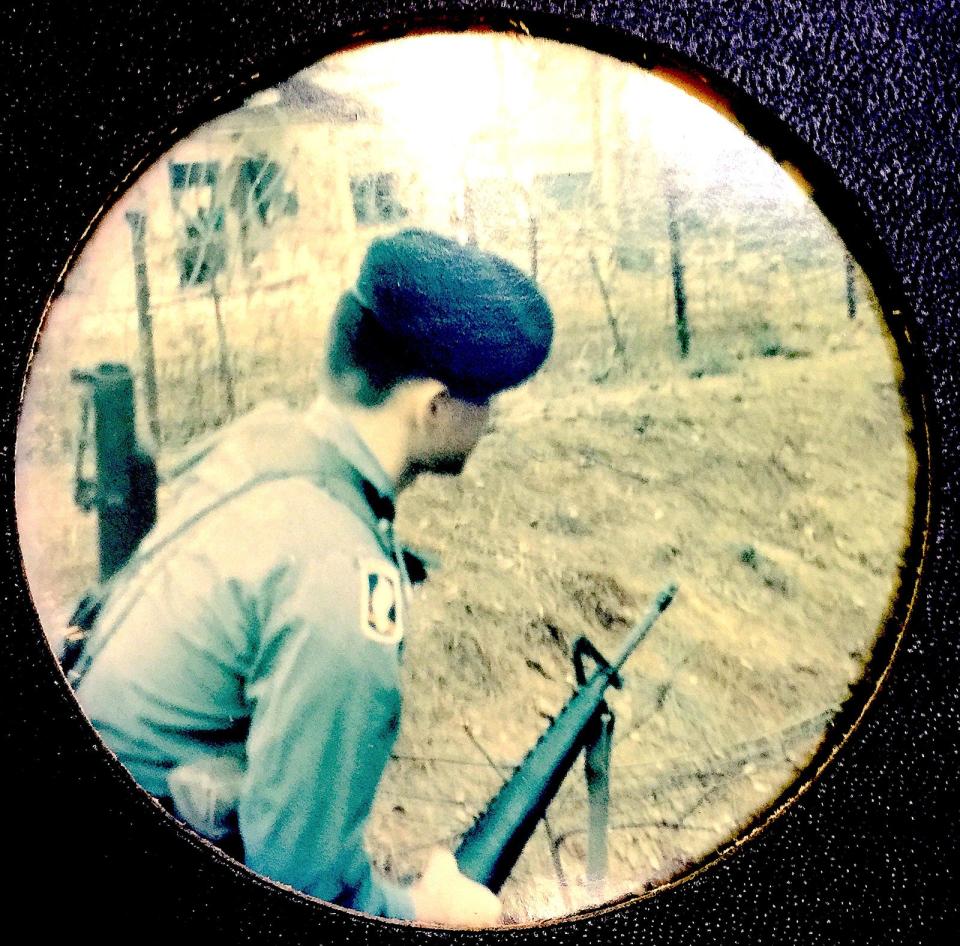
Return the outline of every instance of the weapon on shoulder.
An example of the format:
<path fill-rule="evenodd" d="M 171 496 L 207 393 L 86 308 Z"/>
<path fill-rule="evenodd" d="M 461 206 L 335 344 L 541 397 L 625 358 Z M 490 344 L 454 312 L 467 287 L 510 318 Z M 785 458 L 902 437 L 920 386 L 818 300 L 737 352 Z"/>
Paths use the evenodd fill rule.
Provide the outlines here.
<path fill-rule="evenodd" d="M 136 436 L 133 378 L 127 366 L 119 363 L 103 363 L 92 369 L 71 371 L 71 380 L 84 388 L 81 405 L 81 420 L 75 471 L 75 501 L 85 511 L 96 509 L 98 520 L 99 574 L 101 582 L 107 580 L 123 566 L 156 519 L 157 470 L 153 458 L 138 444 Z M 93 451 L 93 474 L 88 476 L 84 468 L 90 459 L 91 439 Z"/>
<path fill-rule="evenodd" d="M 555 719 L 463 837 L 455 855 L 460 872 L 497 893 L 509 875 L 537 825 L 581 751 L 587 749 L 588 786 L 592 798 L 598 797 L 603 805 L 608 788 L 605 766 L 610 752 L 610 716 L 604 701 L 605 690 L 610 686 L 621 688 L 620 670 L 676 595 L 677 585 L 671 584 L 659 593 L 644 619 L 633 627 L 616 658 L 608 663 L 586 638 L 578 638 L 574 648 L 574 659 L 579 686 Z M 588 680 L 583 664 L 585 654 L 594 662 L 595 668 Z M 599 781 L 590 786 L 591 768 L 595 774 L 599 765 L 605 768 Z"/>

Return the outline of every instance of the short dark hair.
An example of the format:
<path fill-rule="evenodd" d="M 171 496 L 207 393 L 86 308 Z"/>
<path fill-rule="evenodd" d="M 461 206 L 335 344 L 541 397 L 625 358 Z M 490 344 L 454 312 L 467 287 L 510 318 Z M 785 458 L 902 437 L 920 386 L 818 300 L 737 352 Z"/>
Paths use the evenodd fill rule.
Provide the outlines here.
<path fill-rule="evenodd" d="M 389 336 L 369 309 L 365 308 L 353 292 L 346 292 L 340 298 L 334 312 L 331 323 L 327 359 L 328 375 L 340 393 L 366 407 L 376 407 L 386 400 L 395 386 L 405 380 L 422 376 L 417 370 L 410 352 L 393 337 Z"/>

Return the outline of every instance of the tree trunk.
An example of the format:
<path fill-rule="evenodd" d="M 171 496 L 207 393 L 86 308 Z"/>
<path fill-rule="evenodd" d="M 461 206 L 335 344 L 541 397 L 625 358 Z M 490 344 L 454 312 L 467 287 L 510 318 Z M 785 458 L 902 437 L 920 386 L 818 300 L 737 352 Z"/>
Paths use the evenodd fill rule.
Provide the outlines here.
<path fill-rule="evenodd" d="M 609 296 L 609 292 L 600 272 L 599 265 L 594 253 L 590 250 L 589 257 L 592 271 L 600 291 L 603 302 L 606 319 L 612 335 L 614 345 L 613 354 L 615 359 L 619 360 L 623 368 L 627 368 L 628 364 L 626 352 L 626 347 L 619 329 L 618 319 L 613 311 Z"/>
<path fill-rule="evenodd" d="M 538 259 L 539 253 L 539 234 L 538 221 L 536 215 L 531 211 L 528 218 L 529 222 L 528 237 L 530 268 L 531 277 L 535 282 L 538 281 L 538 275 L 539 263 Z"/>
<path fill-rule="evenodd" d="M 684 272 L 678 215 L 678 203 L 676 191 L 672 180 L 665 179 L 664 184 L 667 212 L 668 233 L 670 248 L 671 266 L 675 311 L 675 324 L 679 355 L 682 360 L 689 356 L 691 335 L 687 314 L 687 302 L 684 279 Z"/>
<path fill-rule="evenodd" d="M 232 419 L 236 413 L 236 407 L 233 376 L 230 365 L 230 354 L 225 326 L 220 305 L 220 297 L 214 277 L 210 282 L 212 298 L 214 305 L 218 344 L 218 373 L 225 399 L 227 418 Z"/>
<path fill-rule="evenodd" d="M 847 314 L 850 319 L 854 319 L 857 314 L 858 303 L 857 298 L 855 278 L 855 267 L 853 259 L 849 253 L 845 253 L 845 282 Z"/>
<path fill-rule="evenodd" d="M 146 406 L 149 428 L 155 443 L 158 447 L 161 441 L 155 356 L 148 274 L 145 251 L 146 214 L 138 211 L 128 211 L 125 216 L 131 229 L 132 253 L 134 263 L 138 322 L 139 351 L 143 374 Z"/>

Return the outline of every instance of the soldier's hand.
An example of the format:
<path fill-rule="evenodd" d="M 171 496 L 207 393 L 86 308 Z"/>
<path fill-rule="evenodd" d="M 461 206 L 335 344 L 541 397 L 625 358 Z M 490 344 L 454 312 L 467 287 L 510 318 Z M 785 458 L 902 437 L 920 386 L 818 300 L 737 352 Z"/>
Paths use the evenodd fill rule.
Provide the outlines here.
<path fill-rule="evenodd" d="M 417 920 L 449 926 L 478 927 L 494 925 L 500 922 L 502 911 L 499 899 L 489 889 L 460 873 L 452 852 L 438 848 L 432 854 L 429 862 L 420 880 L 410 888 Z"/>

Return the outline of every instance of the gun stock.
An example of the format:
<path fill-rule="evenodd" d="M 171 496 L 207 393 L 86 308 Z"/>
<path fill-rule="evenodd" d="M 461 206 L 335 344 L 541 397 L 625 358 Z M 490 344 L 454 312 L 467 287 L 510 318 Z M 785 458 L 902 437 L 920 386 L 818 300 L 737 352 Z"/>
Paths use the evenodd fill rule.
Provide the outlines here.
<path fill-rule="evenodd" d="M 672 583 L 660 592 L 643 620 L 632 628 L 617 657 L 609 663 L 582 637 L 575 650 L 579 676 L 583 675 L 580 661 L 585 651 L 598 663 L 591 677 L 583 681 L 555 719 L 463 837 L 454 855 L 463 874 L 497 892 L 509 875 L 536 827 L 583 747 L 596 712 L 602 706 L 607 687 L 621 687 L 619 672 L 626 661 L 647 635 L 659 616 L 673 600 L 678 587 Z"/>

